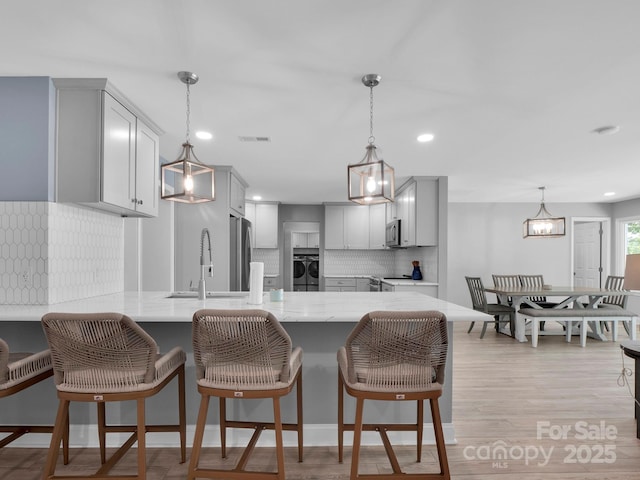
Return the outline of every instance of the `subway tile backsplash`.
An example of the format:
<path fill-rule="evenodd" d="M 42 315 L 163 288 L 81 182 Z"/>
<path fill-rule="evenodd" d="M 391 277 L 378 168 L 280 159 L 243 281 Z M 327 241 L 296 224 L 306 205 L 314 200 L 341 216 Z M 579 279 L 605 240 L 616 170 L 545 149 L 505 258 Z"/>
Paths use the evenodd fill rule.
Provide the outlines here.
<path fill-rule="evenodd" d="M 0 304 L 23 304 L 28 305 L 49 304 L 123 291 L 124 287 L 124 224 L 122 218 L 71 205 L 45 202 L 0 202 Z"/>

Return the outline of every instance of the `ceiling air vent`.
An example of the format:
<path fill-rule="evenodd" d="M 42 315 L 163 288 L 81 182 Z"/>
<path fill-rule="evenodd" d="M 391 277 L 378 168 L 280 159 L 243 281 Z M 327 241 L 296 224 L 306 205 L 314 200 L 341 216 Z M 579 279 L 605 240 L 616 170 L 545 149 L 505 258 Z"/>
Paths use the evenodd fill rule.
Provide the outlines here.
<path fill-rule="evenodd" d="M 238 139 L 242 142 L 270 142 L 270 137 L 264 136 L 239 136 Z"/>

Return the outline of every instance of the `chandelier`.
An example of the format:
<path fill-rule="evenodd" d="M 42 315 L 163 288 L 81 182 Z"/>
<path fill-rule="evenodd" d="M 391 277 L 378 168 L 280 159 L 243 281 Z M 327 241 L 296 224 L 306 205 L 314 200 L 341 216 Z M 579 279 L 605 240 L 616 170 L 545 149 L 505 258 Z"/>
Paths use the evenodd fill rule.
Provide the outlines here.
<path fill-rule="evenodd" d="M 373 135 L 373 88 L 379 84 L 381 77 L 376 74 L 368 74 L 362 77 L 362 83 L 370 89 L 370 134 L 364 157 L 359 163 L 348 165 L 348 192 L 349 200 L 359 204 L 368 205 L 394 201 L 394 169 L 385 162 L 378 154 L 374 143 L 375 139 Z"/>
<path fill-rule="evenodd" d="M 194 72 L 180 71 L 177 76 L 186 86 L 186 139 L 182 146 L 182 150 L 177 160 L 171 163 L 163 164 L 161 168 L 162 176 L 161 198 L 184 203 L 201 203 L 215 200 L 215 188 L 214 169 L 200 162 L 193 151 L 193 146 L 190 142 L 190 86 L 198 82 L 199 78 Z"/>
<path fill-rule="evenodd" d="M 545 186 L 539 187 L 542 194 L 542 198 L 539 210 L 534 218 L 529 218 L 523 222 L 523 238 L 527 238 L 531 237 L 536 238 L 544 238 L 564 236 L 565 234 L 565 217 L 552 217 L 545 207 L 544 196 Z"/>

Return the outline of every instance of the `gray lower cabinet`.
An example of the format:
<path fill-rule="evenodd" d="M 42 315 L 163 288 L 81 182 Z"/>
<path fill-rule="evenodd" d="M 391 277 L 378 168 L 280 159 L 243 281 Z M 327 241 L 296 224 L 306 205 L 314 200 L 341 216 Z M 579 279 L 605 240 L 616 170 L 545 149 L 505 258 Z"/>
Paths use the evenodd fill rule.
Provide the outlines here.
<path fill-rule="evenodd" d="M 357 288 L 356 278 L 338 277 L 325 277 L 325 291 L 334 292 L 355 292 Z"/>

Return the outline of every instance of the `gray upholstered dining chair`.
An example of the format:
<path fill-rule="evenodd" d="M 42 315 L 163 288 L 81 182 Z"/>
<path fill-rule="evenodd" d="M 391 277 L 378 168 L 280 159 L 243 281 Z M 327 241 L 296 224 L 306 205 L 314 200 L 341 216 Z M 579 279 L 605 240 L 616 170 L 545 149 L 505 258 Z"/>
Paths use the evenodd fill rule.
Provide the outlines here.
<path fill-rule="evenodd" d="M 204 309 L 194 312 L 192 326 L 193 345 L 197 384 L 201 399 L 188 474 L 189 480 L 201 477 L 212 478 L 245 478 L 249 480 L 260 478 L 274 478 L 285 480 L 283 430 L 296 431 L 298 439 L 298 460 L 302 463 L 303 453 L 302 385 L 301 369 L 303 353 L 300 347 L 293 348 L 290 337 L 273 314 L 263 310 L 225 310 Z M 221 457 L 226 458 L 226 428 L 242 428 L 254 430 L 253 435 L 234 469 L 201 468 L 200 459 L 210 397 L 217 397 L 219 401 Z M 259 399 L 272 398 L 274 419 L 272 423 L 227 418 L 226 399 Z M 244 469 L 261 433 L 264 429 L 273 429 L 275 434 L 277 472 L 260 472 Z M 280 399 L 292 391 L 296 385 L 297 409 L 297 422 L 286 424 L 282 422 Z"/>
<path fill-rule="evenodd" d="M 448 346 L 446 317 L 443 313 L 435 311 L 374 311 L 364 315 L 348 336 L 344 346 L 337 352 L 338 368 L 338 452 L 339 462 L 343 461 L 343 431 L 354 431 L 350 479 L 367 478 L 401 479 L 410 478 L 436 478 L 449 479 L 450 475 L 438 403 L 443 387 Z M 436 474 L 414 473 L 403 473 L 386 431 L 416 431 L 417 462 L 421 462 L 424 413 L 422 404 L 427 398 L 430 404 L 440 471 Z M 364 400 L 391 401 L 417 401 L 417 418 L 414 424 L 363 424 Z M 358 475 L 362 431 L 379 431 L 394 473 Z M 347 425 L 344 420 L 344 390 L 356 400 L 355 422 Z"/>
<path fill-rule="evenodd" d="M 140 480 L 146 479 L 146 432 L 178 432 L 180 437 L 181 461 L 186 462 L 185 362 L 186 356 L 181 347 L 175 347 L 162 356 L 154 339 L 129 317 L 118 313 L 50 313 L 43 316 L 42 325 L 50 348 L 55 382 L 59 403 L 58 411 L 44 471 L 44 478 L 88 478 L 87 475 L 55 475 L 56 463 L 61 440 L 69 422 L 69 407 L 71 402 L 84 402 L 97 404 L 98 434 L 100 449 L 100 466 L 93 478 L 128 478 Z M 148 425 L 145 420 L 145 400 L 159 392 L 174 378 L 178 379 L 178 410 L 179 423 L 174 425 Z M 136 401 L 137 421 L 135 425 L 106 425 L 106 403 L 123 401 Z M 112 468 L 137 441 L 137 475 L 108 475 Z M 106 454 L 106 434 L 131 432 L 130 438 L 107 459 Z"/>
<path fill-rule="evenodd" d="M 505 324 L 509 324 L 511 335 L 513 335 L 515 330 L 515 310 L 511 306 L 498 303 L 488 303 L 485 290 L 482 281 L 480 277 L 465 277 L 469 290 L 472 302 L 473 309 L 493 316 L 496 329 L 500 329 L 501 325 Z M 480 338 L 483 338 L 486 332 L 487 325 L 492 322 L 488 320 L 483 323 Z M 467 333 L 470 333 L 475 323 L 471 322 L 470 326 Z M 506 321 L 503 317 L 507 317 Z"/>
<path fill-rule="evenodd" d="M 32 386 L 52 376 L 51 356 L 49 350 L 44 350 L 36 353 L 18 352 L 11 352 L 9 346 L 5 340 L 0 338 L 0 399 L 5 398 L 23 391 Z M 50 433 L 54 430 L 52 425 L 19 425 L 1 424 L 0 432 L 10 434 L 0 440 L 0 448 L 4 447 L 27 433 Z M 68 429 L 66 429 L 63 436 L 63 450 L 64 464 L 68 463 L 69 454 L 68 445 Z M 8 409 L 3 409 L 4 413 L 8 413 Z"/>

